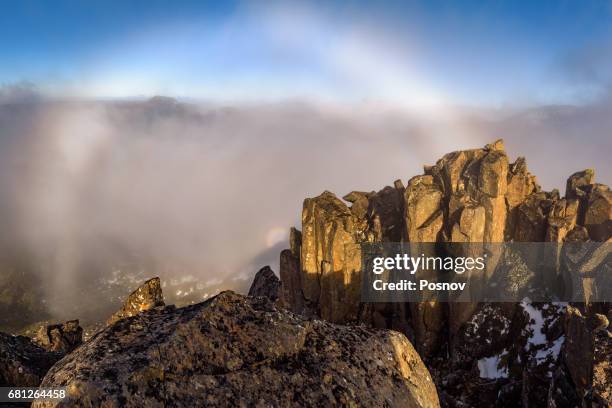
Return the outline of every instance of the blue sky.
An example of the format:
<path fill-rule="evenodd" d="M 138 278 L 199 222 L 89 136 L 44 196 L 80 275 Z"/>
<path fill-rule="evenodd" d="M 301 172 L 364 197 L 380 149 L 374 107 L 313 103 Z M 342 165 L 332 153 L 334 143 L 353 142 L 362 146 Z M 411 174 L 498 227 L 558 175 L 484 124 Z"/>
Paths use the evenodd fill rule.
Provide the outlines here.
<path fill-rule="evenodd" d="M 106 1 L 4 1 L 0 5 L 0 85 L 28 81 L 49 94 L 89 97 L 125 97 L 161 94 L 192 98 L 253 101 L 292 98 L 307 98 L 338 101 L 377 101 L 410 105 L 462 104 L 496 106 L 507 104 L 582 103 L 608 92 L 612 69 L 612 1 L 510 1 L 334 2 Z"/>

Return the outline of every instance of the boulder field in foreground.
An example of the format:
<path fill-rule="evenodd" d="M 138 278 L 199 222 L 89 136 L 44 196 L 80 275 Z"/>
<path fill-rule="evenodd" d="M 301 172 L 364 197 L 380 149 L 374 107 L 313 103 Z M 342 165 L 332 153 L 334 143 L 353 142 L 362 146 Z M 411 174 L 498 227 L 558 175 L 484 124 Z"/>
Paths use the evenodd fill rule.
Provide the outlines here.
<path fill-rule="evenodd" d="M 246 297 L 227 291 L 203 303 L 177 309 L 171 307 L 154 309 L 115 322 L 53 366 L 42 382 L 43 387 L 66 386 L 69 397 L 60 402 L 42 401 L 33 403 L 33 407 L 74 407 L 78 406 L 131 407 L 257 406 L 274 407 L 294 406 L 439 407 L 438 395 L 430 374 L 413 347 L 403 334 L 391 331 L 337 325 L 317 320 L 307 320 L 275 306 L 265 297 Z"/>

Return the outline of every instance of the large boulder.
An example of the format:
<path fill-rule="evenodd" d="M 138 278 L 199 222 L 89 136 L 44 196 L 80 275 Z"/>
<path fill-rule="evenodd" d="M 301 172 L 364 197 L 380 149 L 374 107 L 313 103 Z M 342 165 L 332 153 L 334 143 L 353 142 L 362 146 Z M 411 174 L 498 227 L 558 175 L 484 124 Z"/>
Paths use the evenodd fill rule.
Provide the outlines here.
<path fill-rule="evenodd" d="M 429 373 L 411 344 L 401 333 L 356 327 L 339 326 L 318 320 L 310 321 L 276 307 L 265 297 L 249 298 L 230 292 L 224 292 L 206 302 L 178 309 L 154 309 L 116 322 L 54 366 L 43 380 L 42 387 L 66 386 L 68 397 L 61 401 L 40 401 L 33 404 L 34 408 L 95 406 L 116 407 L 160 407 L 169 404 L 176 407 L 206 406 L 211 407 L 239 406 L 284 407 L 294 406 L 439 407 L 437 392 Z"/>

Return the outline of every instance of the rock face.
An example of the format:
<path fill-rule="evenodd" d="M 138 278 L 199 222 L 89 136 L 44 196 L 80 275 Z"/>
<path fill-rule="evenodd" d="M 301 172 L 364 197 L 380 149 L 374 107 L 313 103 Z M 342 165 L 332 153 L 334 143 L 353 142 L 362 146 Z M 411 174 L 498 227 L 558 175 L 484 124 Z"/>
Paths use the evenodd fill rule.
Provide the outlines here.
<path fill-rule="evenodd" d="M 292 248 L 282 252 L 280 272 L 284 306 L 297 313 L 311 314 L 332 322 L 345 324 L 362 323 L 375 327 L 396 329 L 408 336 L 431 369 L 439 386 L 447 390 L 442 394 L 443 406 L 475 406 L 506 405 L 517 397 L 524 406 L 546 405 L 550 382 L 570 385 L 580 400 L 595 387 L 590 379 L 582 386 L 584 376 L 591 378 L 598 357 L 576 352 L 571 356 L 585 367 L 565 370 L 559 350 L 563 344 L 580 333 L 575 327 L 562 325 L 565 308 L 558 305 L 532 305 L 528 302 L 502 305 L 486 305 L 471 303 L 439 303 L 433 293 L 418 303 L 365 304 L 360 302 L 361 264 L 359 244 L 366 242 L 410 242 L 411 246 L 426 242 L 449 243 L 610 241 L 612 234 L 612 193 L 607 186 L 595 183 L 595 173 L 591 168 L 574 174 L 567 181 L 565 198 L 556 190 L 543 192 L 522 157 L 511 162 L 505 152 L 503 142 L 499 140 L 480 149 L 453 152 L 445 155 L 432 166 L 425 166 L 423 174 L 410 178 L 405 186 L 399 180 L 377 192 L 352 191 L 341 200 L 329 191 L 303 202 L 301 240 L 292 240 Z M 599 289 L 597 278 L 581 281 L 586 300 Z M 608 314 L 609 304 L 599 308 L 582 304 L 587 320 L 597 313 Z M 588 269 L 592 255 L 576 254 L 577 262 Z M 492 382 L 485 368 L 492 362 L 500 365 Z M 492 257 L 487 266 L 511 264 L 511 260 Z M 490 281 L 493 268 L 486 268 L 476 280 Z M 558 265 L 549 278 L 553 281 L 564 280 Z M 558 263 L 570 259 L 559 253 L 552 253 Z M 480 394 L 482 401 L 469 399 Z M 478 321 L 479 330 L 472 329 Z M 300 235 L 294 228 L 292 235 Z"/>
<path fill-rule="evenodd" d="M 65 353 L 71 352 L 83 342 L 83 330 L 80 326 L 78 320 L 73 320 L 60 324 L 50 325 L 41 327 L 34 340 L 41 347 L 49 351 Z"/>
<path fill-rule="evenodd" d="M 55 352 L 49 352 L 33 343 L 30 338 L 23 336 L 14 336 L 0 332 L 0 386 L 4 386 L 35 387 L 39 385 L 43 377 L 50 367 L 58 361 L 64 354 Z"/>
<path fill-rule="evenodd" d="M 302 216 L 302 226 L 301 265 L 300 269 L 303 295 L 306 301 L 312 304 L 316 304 L 321 317 L 332 322 L 356 321 L 358 315 L 361 260 L 357 243 L 365 241 L 368 225 L 366 220 L 356 215 L 339 199 L 333 194 L 326 191 L 318 197 L 304 200 Z"/>
<path fill-rule="evenodd" d="M 575 387 L 577 398 L 602 407 L 612 406 L 612 336 L 607 330 L 609 323 L 606 316 L 594 313 L 590 318 L 584 317 L 578 308 L 569 306 L 565 317 L 566 339 L 562 355 L 564 366 Z"/>
<path fill-rule="evenodd" d="M 249 296 L 263 296 L 268 298 L 273 301 L 276 301 L 279 297 L 280 281 L 269 266 L 266 266 L 257 272 L 248 293 Z"/>
<path fill-rule="evenodd" d="M 301 239 L 293 242 L 291 251 L 282 254 L 280 275 L 287 289 L 285 301 L 292 310 L 300 310 L 307 301 L 316 315 L 330 321 L 342 323 L 368 320 L 363 314 L 364 306 L 360 304 L 360 261 L 359 244 L 365 242 L 505 242 L 562 242 L 568 238 L 587 233 L 582 239 L 604 241 L 612 237 L 612 193 L 606 186 L 594 183 L 594 171 L 590 169 L 576 173 L 568 179 L 566 198 L 560 198 L 558 191 L 543 192 L 529 171 L 523 157 L 511 164 L 499 139 L 483 148 L 449 153 L 432 166 L 425 166 L 425 174 L 411 178 L 405 188 L 400 180 L 378 192 L 351 192 L 344 197 L 350 207 L 328 190 L 317 197 L 305 199 L 303 208 Z M 433 353 L 442 312 L 432 299 L 428 303 L 411 307 L 415 334 Z M 456 334 L 477 309 L 477 305 L 465 303 L 451 306 L 447 322 L 451 336 Z M 396 323 L 392 318 L 386 319 L 387 325 Z M 486 271 L 480 279 L 490 279 Z"/>
<path fill-rule="evenodd" d="M 291 228 L 290 233 L 290 249 L 283 250 L 280 255 L 280 278 L 281 282 L 280 293 L 280 304 L 284 307 L 296 313 L 308 315 L 307 311 L 306 304 L 302 290 L 302 277 L 300 271 L 300 264 L 301 232 L 295 228 Z"/>
<path fill-rule="evenodd" d="M 68 398 L 60 402 L 46 401 L 34 402 L 33 407 L 67 407 L 94 406 L 117 407 L 155 407 L 169 405 L 180 407 L 207 406 L 262 406 L 283 407 L 288 406 L 439 407 L 439 401 L 432 379 L 418 355 L 406 338 L 397 332 L 340 326 L 316 320 L 306 320 L 276 307 L 265 297 L 244 297 L 231 292 L 224 292 L 206 302 L 178 309 L 169 308 L 149 310 L 135 316 L 117 321 L 55 365 L 45 377 L 42 386 L 67 386 Z"/>
<path fill-rule="evenodd" d="M 131 293 L 126 300 L 122 308 L 118 311 L 108 320 L 107 324 L 110 325 L 117 321 L 127 317 L 133 316 L 141 312 L 157 307 L 161 307 L 165 305 L 162 292 L 160 279 L 156 277 L 147 281 L 141 286 Z"/>

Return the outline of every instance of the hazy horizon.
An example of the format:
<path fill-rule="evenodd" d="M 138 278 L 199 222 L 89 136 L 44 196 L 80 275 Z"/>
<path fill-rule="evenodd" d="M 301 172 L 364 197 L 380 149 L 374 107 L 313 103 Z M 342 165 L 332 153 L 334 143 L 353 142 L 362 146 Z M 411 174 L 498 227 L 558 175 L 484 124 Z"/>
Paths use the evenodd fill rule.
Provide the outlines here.
<path fill-rule="evenodd" d="M 595 168 L 597 181 L 610 184 L 609 131 L 612 125 L 610 98 L 579 106 L 484 110 L 455 108 L 431 116 L 411 109 L 370 104 L 335 104 L 298 101 L 238 105 L 182 103 L 170 98 L 111 101 L 52 101 L 30 89 L 5 87 L 0 93 L 0 198 L 2 214 L 10 226 L 2 232 L 2 241 L 21 246 L 42 259 L 41 271 L 47 293 L 60 293 L 63 302 L 82 298 L 78 286 L 93 279 L 117 279 L 112 270 L 134 257 L 147 260 L 144 274 L 159 274 L 163 279 L 186 280 L 206 292 L 208 287 L 245 289 L 257 269 L 270 264 L 277 274 L 279 251 L 286 247 L 290 226 L 300 227 L 302 200 L 329 189 L 340 197 L 353 190 L 378 190 L 400 178 L 404 183 L 448 152 L 479 147 L 503 137 L 510 160 L 525 155 L 529 168 L 546 191 L 557 187 L 563 195 L 567 176 L 585 168 Z M 166 294 L 171 301 L 181 301 L 177 293 Z"/>

